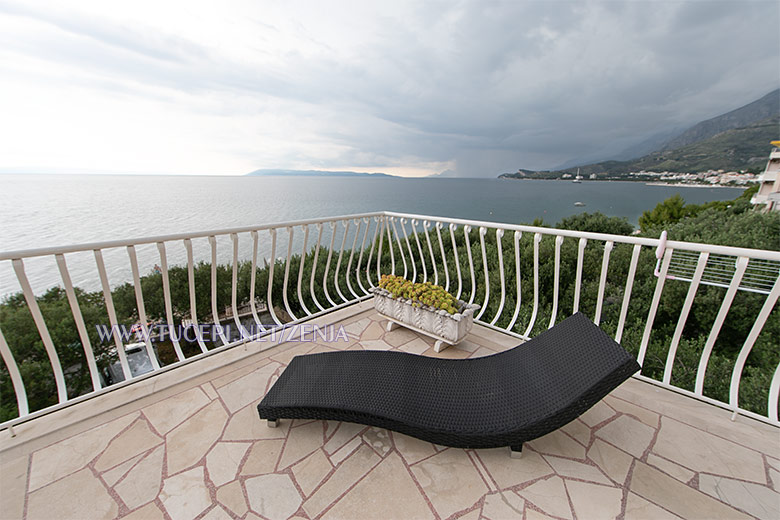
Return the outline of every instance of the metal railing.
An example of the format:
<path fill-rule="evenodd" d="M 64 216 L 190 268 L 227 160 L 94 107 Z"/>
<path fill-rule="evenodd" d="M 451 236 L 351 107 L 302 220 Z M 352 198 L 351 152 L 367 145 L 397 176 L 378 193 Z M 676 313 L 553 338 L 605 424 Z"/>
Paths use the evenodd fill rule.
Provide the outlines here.
<path fill-rule="evenodd" d="M 399 274 L 413 280 L 440 284 L 457 297 L 482 306 L 475 316 L 479 324 L 524 340 L 581 309 L 637 355 L 640 365 L 646 365 L 650 345 L 655 360 L 663 365 L 663 375 L 656 378 L 640 375 L 636 377 L 777 426 L 780 365 L 771 374 L 764 415 L 739 406 L 740 386 L 746 363 L 780 295 L 780 276 L 770 282 L 759 310 L 733 362 L 727 400 L 704 395 L 708 365 L 727 316 L 751 264 L 780 263 L 780 252 L 671 241 L 665 241 L 657 276 L 653 276 L 658 239 L 387 212 L 372 213 L 149 238 L 0 253 L 0 265 L 10 263 L 51 368 L 57 401 L 32 411 L 28 402 L 27 386 L 9 342 L 0 329 L 0 352 L 16 397 L 18 417 L 0 424 L 4 428 L 262 337 L 278 326 L 303 322 L 370 297 L 370 290 L 384 273 Z M 26 263 L 39 258 L 54 258 L 78 336 L 91 387 L 79 395 L 69 395 L 66 372 L 51 334 L 26 271 Z M 723 280 L 721 302 L 698 358 L 693 387 L 686 390 L 672 380 L 676 359 L 709 257 L 734 260 L 729 280 Z M 88 252 L 93 256 L 118 365 L 125 380 L 107 384 L 82 312 L 83 302 L 72 282 L 66 256 Z M 170 339 L 175 359 L 162 364 L 151 342 L 141 273 L 153 260 L 161 280 L 164 309 L 158 318 L 173 331 L 178 321 L 194 325 L 196 352 L 188 351 L 172 333 Z M 134 325 L 143 329 L 146 354 L 152 364 L 152 371 L 138 376 L 130 369 L 112 293 L 119 283 L 129 282 L 135 295 Z M 659 307 L 670 283 L 670 266 L 675 250 L 696 265 L 684 283 L 688 287 L 679 311 L 662 317 L 665 325 L 676 324 L 663 360 L 650 336 L 659 324 Z M 197 332 L 199 323 L 219 324 L 227 318 L 217 312 L 225 297 L 225 282 L 218 283 L 219 258 L 229 259 L 225 267 L 230 273 L 229 305 L 237 336 L 221 333 L 209 342 Z M 179 286 L 173 297 L 168 258 L 175 249 L 186 261 L 186 297 Z M 110 281 L 103 254 L 123 250 L 130 267 Z M 196 272 L 204 267 L 195 258 L 207 258 L 210 263 L 209 291 L 196 291 Z M 650 302 L 632 303 L 637 284 L 652 288 Z M 156 255 L 140 264 L 137 250 L 155 248 Z M 210 317 L 197 312 L 205 297 L 210 304 Z M 239 307 L 249 307 L 249 324 L 240 321 Z M 265 300 L 268 316 L 262 319 L 256 302 Z M 229 255 L 218 250 L 219 241 L 229 243 Z M 632 338 L 624 338 L 630 320 Z M 598 274 L 590 280 L 583 273 Z"/>

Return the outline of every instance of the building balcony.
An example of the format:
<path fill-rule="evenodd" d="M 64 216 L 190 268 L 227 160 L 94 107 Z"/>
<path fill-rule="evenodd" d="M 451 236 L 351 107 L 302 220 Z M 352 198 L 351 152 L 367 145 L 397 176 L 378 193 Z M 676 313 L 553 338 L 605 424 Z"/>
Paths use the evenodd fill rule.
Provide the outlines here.
<path fill-rule="evenodd" d="M 780 174 L 777 170 L 768 170 L 758 176 L 758 182 L 763 183 L 773 183 L 777 178 L 778 174 Z"/>
<path fill-rule="evenodd" d="M 27 370 L 11 326 L 4 321 L 0 349 L 18 410 L 0 429 L 0 510 L 10 518 L 169 518 L 176 520 L 227 518 L 488 518 L 777 518 L 780 513 L 780 431 L 777 417 L 780 369 L 756 376 L 751 354 L 765 356 L 776 340 L 765 335 L 778 311 L 780 253 L 643 238 L 389 213 L 380 213 L 252 228 L 0 254 L 0 262 L 10 263 L 23 295 L 16 301 L 27 309 L 50 365 L 51 397 L 41 401 L 35 378 L 46 375 Z M 480 357 L 512 348 L 579 309 L 638 357 L 643 369 L 590 410 L 561 429 L 526 444 L 522 459 L 509 458 L 509 449 L 467 450 L 438 446 L 387 430 L 346 423 L 294 420 L 269 429 L 254 408 L 294 355 L 333 350 L 377 349 L 456 359 Z M 387 333 L 384 319 L 374 311 L 369 290 L 385 271 L 437 282 L 462 298 L 482 305 L 473 329 L 463 342 L 436 353 L 431 339 L 400 327 Z M 183 338 L 147 345 L 152 371 L 135 374 L 120 333 L 101 343 L 93 338 L 89 298 L 73 287 L 70 271 L 79 272 L 78 254 L 94 260 L 109 323 L 120 326 L 128 314 L 144 327 L 160 318 L 173 328 L 178 322 L 234 324 L 233 331 L 210 338 L 200 331 L 189 346 Z M 83 375 L 89 386 L 77 392 L 73 367 L 58 340 L 58 322 L 40 290 L 50 256 L 60 276 L 64 302 L 83 353 Z M 702 342 L 691 335 L 700 311 L 713 302 L 716 310 L 706 323 Z M 212 261 L 204 268 L 212 284 L 198 278 L 198 254 Z M 105 366 L 115 366 L 125 379 L 110 381 L 102 376 Z M 160 283 L 161 310 L 156 310 L 151 282 Z M 129 290 L 136 307 L 124 310 L 122 290 Z M 276 254 L 279 233 L 288 245 L 281 257 Z M 124 255 L 128 270 L 115 268 L 118 252 Z M 176 271 L 175 246 L 181 247 L 182 270 Z M 743 336 L 731 329 L 749 316 Z M 203 299 L 212 313 L 209 319 L 197 304 Z M 233 312 L 220 314 L 226 299 Z M 156 263 L 160 271 L 142 277 Z"/>

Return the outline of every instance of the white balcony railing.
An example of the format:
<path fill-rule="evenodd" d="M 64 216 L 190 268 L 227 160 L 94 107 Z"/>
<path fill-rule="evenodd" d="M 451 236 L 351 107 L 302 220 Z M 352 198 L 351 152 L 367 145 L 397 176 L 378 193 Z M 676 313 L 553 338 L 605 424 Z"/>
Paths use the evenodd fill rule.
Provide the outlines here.
<path fill-rule="evenodd" d="M 122 387 L 269 334 L 274 327 L 302 322 L 368 298 L 381 274 L 392 273 L 440 284 L 457 296 L 482 306 L 475 316 L 482 325 L 525 340 L 580 309 L 635 354 L 643 369 L 642 379 L 777 426 L 780 366 L 764 376 L 765 412 L 740 407 L 740 385 L 750 355 L 780 297 L 780 252 L 737 248 L 636 237 L 385 212 L 364 214 L 204 232 L 0 253 L 0 267 L 11 265 L 33 323 L 34 331 L 51 372 L 51 398 L 31 407 L 27 393 L 42 371 L 23 371 L 17 362 L 19 339 L 0 332 L 0 353 L 16 399 L 18 416 L 0 424 L 3 428 Z M 42 265 L 40 259 L 55 263 L 75 330 L 81 366 L 63 366 L 60 353 L 75 346 L 56 345 L 48 328 L 56 323 L 47 322 L 28 276 L 28 264 Z M 738 346 L 733 345 L 727 395 L 708 396 L 708 366 L 738 293 L 752 302 L 756 311 Z M 106 320 L 111 327 L 111 344 L 96 345 L 90 322 L 83 316 L 84 296 L 72 283 L 67 258 L 92 256 Z M 693 348 L 684 331 L 706 285 L 706 300 L 719 299 L 717 314 L 708 317 L 694 364 L 686 357 L 689 381 L 676 381 L 683 343 L 688 357 Z M 157 319 L 173 331 L 179 323 L 191 325 L 194 337 L 187 350 L 181 337 L 170 334 L 171 358 L 164 362 L 152 343 L 149 327 Z M 143 347 L 152 366 L 146 374 L 133 373 L 126 350 L 127 338 L 120 333 L 121 321 L 143 330 Z M 161 283 L 162 303 L 153 318 L 146 314 L 150 296 L 144 294 L 142 273 L 153 260 Z M 134 294 L 134 307 L 119 317 L 112 292 L 126 281 Z M 210 340 L 204 337 L 197 324 L 228 322 L 236 325 L 232 335 L 222 329 Z M 87 388 L 77 392 L 67 382 L 79 369 L 84 371 Z M 103 257 L 110 253 L 115 261 L 122 252 L 127 268 L 108 271 Z M 669 341 L 652 339 L 656 328 L 674 330 Z M 121 377 L 106 380 L 106 364 L 112 364 Z M 720 269 L 717 284 L 707 282 L 714 269 Z M 179 267 L 168 263 L 176 255 L 183 260 Z M 179 277 L 173 287 L 170 274 L 175 268 Z M 261 318 L 263 304 L 267 304 L 268 318 Z M 141 249 L 147 253 L 145 261 L 138 262 Z M 211 273 L 206 283 L 199 273 Z M 220 267 L 218 259 L 230 259 Z"/>

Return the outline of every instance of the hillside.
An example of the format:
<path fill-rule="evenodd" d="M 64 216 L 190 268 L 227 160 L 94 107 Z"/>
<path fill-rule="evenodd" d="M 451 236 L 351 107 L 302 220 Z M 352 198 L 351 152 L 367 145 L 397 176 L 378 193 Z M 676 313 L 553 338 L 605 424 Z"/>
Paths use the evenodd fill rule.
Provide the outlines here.
<path fill-rule="evenodd" d="M 626 161 L 607 161 L 579 167 L 581 175 L 587 177 L 594 173 L 599 178 L 623 178 L 631 172 L 646 171 L 668 171 L 694 173 L 715 169 L 731 170 L 762 169 L 772 148 L 770 141 L 780 138 L 780 116 L 775 116 L 744 127 L 725 131 L 701 141 L 671 150 L 663 150 L 649 154 L 637 159 Z M 575 174 L 578 168 L 574 167 L 562 170 L 534 172 L 522 170 L 517 173 L 500 175 L 503 178 L 558 178 L 565 173 Z"/>
<path fill-rule="evenodd" d="M 584 164 L 604 163 L 608 161 L 630 161 L 658 151 L 672 150 L 708 139 L 728 130 L 746 127 L 775 116 L 780 116 L 780 89 L 776 89 L 761 98 L 734 110 L 700 122 L 686 129 L 682 128 L 669 128 L 662 130 L 638 143 L 630 146 L 617 154 L 585 157 L 570 159 L 554 168 L 557 171 L 580 167 Z"/>
<path fill-rule="evenodd" d="M 704 121 L 700 122 L 666 143 L 660 150 L 672 150 L 708 139 L 728 130 L 746 127 L 780 114 L 780 88 L 749 104 L 732 111 Z"/>

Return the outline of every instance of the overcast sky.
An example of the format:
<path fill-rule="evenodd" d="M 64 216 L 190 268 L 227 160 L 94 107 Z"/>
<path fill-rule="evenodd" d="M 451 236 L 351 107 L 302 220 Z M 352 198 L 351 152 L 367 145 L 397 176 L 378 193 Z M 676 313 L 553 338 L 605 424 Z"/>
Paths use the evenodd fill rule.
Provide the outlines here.
<path fill-rule="evenodd" d="M 276 1 L 69 1 L 0 0 L 0 171 L 103 172 L 238 175 L 260 168 L 372 170 L 414 176 L 448 171 L 454 175 L 492 177 L 518 168 L 547 169 L 575 158 L 587 158 L 617 152 L 656 133 L 691 124 L 746 104 L 780 86 L 780 3 L 776 1 L 587 2 L 393 1 L 372 2 Z"/>

